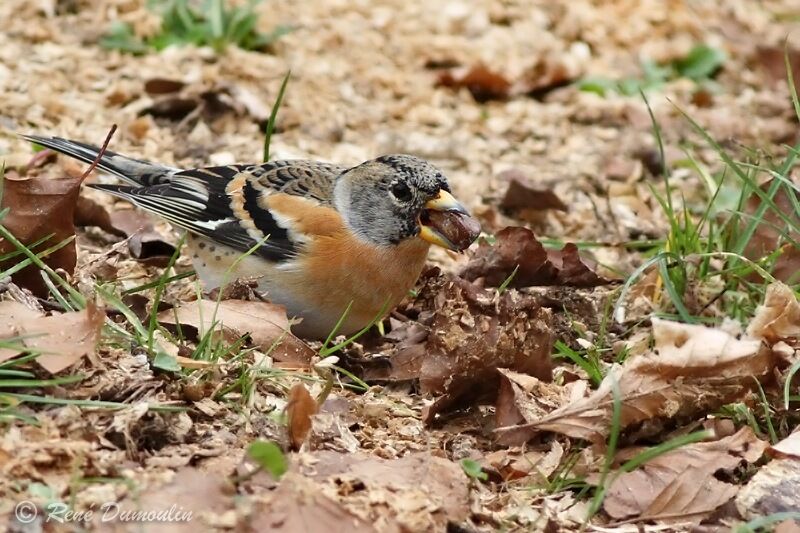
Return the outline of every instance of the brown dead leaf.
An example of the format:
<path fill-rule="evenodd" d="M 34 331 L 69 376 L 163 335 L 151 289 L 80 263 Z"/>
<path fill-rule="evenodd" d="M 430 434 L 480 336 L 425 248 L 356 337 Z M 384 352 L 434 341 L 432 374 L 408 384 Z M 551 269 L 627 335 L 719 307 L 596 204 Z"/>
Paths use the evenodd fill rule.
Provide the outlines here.
<path fill-rule="evenodd" d="M 771 284 L 767 289 L 764 302 L 757 308 L 756 312 L 747 329 L 747 334 L 752 337 L 766 340 L 769 344 L 774 344 L 783 339 L 800 337 L 800 303 L 791 288 L 783 283 L 777 282 Z"/>
<path fill-rule="evenodd" d="M 151 96 L 167 94 L 178 92 L 185 86 L 185 83 L 181 81 L 164 78 L 153 78 L 145 81 L 144 86 L 145 92 Z"/>
<path fill-rule="evenodd" d="M 112 234 L 127 237 L 126 232 L 113 224 L 109 214 L 104 207 L 87 197 L 81 196 L 78 199 L 74 217 L 74 222 L 77 227 L 93 226 L 98 227 Z"/>
<path fill-rule="evenodd" d="M 703 108 L 709 108 L 713 106 L 714 102 L 714 93 L 707 89 L 701 87 L 694 91 L 691 99 L 692 103 L 698 107 Z"/>
<path fill-rule="evenodd" d="M 581 287 L 592 287 L 610 283 L 610 280 L 604 278 L 598 275 L 594 271 L 595 266 L 594 262 L 589 263 L 585 258 L 581 257 L 578 247 L 573 243 L 567 242 L 561 250 L 548 250 L 548 259 L 555 267 L 558 273 L 556 280 L 557 285 Z"/>
<path fill-rule="evenodd" d="M 500 376 L 500 382 L 495 409 L 495 427 L 511 426 L 531 422 L 546 415 L 556 409 L 569 403 L 570 399 L 577 399 L 586 396 L 586 382 L 579 380 L 563 386 L 540 380 L 533 376 L 505 369 L 498 369 Z"/>
<path fill-rule="evenodd" d="M 554 440 L 549 443 L 549 449 L 537 450 L 522 450 L 515 448 L 495 451 L 485 456 L 480 463 L 492 469 L 498 473 L 502 481 L 508 481 L 515 480 L 530 476 L 533 478 L 532 482 L 537 484 L 546 482 L 559 467 L 564 456 L 564 448 L 558 441 Z"/>
<path fill-rule="evenodd" d="M 525 209 L 536 210 L 556 209 L 562 211 L 567 211 L 567 205 L 550 189 L 537 187 L 520 169 L 511 169 L 498 174 L 497 179 L 508 184 L 505 194 L 500 203 L 501 208 L 512 211 Z"/>
<path fill-rule="evenodd" d="M 441 274 L 437 268 L 422 275 L 418 289 L 419 296 L 412 304 L 413 312 L 418 319 L 394 325 L 391 333 L 384 338 L 398 343 L 384 350 L 386 357 L 366 359 L 355 363 L 363 365 L 358 374 L 370 381 L 401 381 L 419 379 L 423 392 L 439 396 L 435 402 L 424 410 L 423 417 L 428 424 L 440 413 L 452 407 L 480 400 L 492 401 L 497 396 L 500 376 L 497 369 L 507 369 L 549 381 L 552 377 L 551 351 L 553 339 L 551 312 L 539 304 L 536 298 L 512 290 L 499 294 L 494 290 L 481 288 L 459 277 Z"/>
<path fill-rule="evenodd" d="M 736 507 L 741 515 L 747 520 L 776 514 L 782 512 L 797 512 L 800 508 L 800 493 L 797 489 L 800 484 L 800 461 L 795 457 L 775 459 L 760 468 L 741 490 L 736 495 Z"/>
<path fill-rule="evenodd" d="M 769 443 L 758 439 L 749 427 L 745 427 L 735 434 L 719 440 L 690 444 L 655 457 L 632 472 L 610 473 L 610 481 L 603 504 L 604 509 L 611 517 L 619 520 L 637 517 L 641 520 L 655 520 L 662 518 L 686 517 L 699 522 L 704 516 L 733 498 L 740 488 L 716 478 L 715 474 L 720 471 L 732 471 L 742 463 L 753 463 L 761 457 Z M 645 450 L 637 448 L 620 450 L 615 461 L 618 465 Z"/>
<path fill-rule="evenodd" d="M 774 529 L 773 533 L 800 533 L 800 521 L 796 520 L 788 519 L 777 524 Z"/>
<path fill-rule="evenodd" d="M 165 266 L 175 252 L 175 247 L 163 239 L 165 238 L 155 231 L 152 219 L 148 214 L 140 210 L 128 209 L 113 210 L 109 215 L 111 226 L 117 233 L 129 238 L 128 247 L 131 257 L 155 266 Z"/>
<path fill-rule="evenodd" d="M 175 247 L 169 243 L 155 230 L 152 216 L 141 210 L 135 209 L 119 209 L 109 212 L 102 206 L 87 197 L 79 197 L 74 219 L 77 226 L 93 226 L 98 227 L 114 235 L 128 238 L 128 250 L 132 257 L 150 265 L 165 267 L 175 252 Z M 74 176 L 79 175 L 80 169 L 76 166 L 69 168 L 68 173 Z"/>
<path fill-rule="evenodd" d="M 184 121 L 201 118 L 207 122 L 229 113 L 239 116 L 248 116 L 258 123 L 263 123 L 269 118 L 270 107 L 264 103 L 255 92 L 243 87 L 229 82 L 209 84 L 205 83 L 185 83 L 180 81 L 161 78 L 155 78 L 145 82 L 145 90 L 152 100 L 148 99 L 145 107 L 141 107 L 138 114 L 178 121 Z"/>
<path fill-rule="evenodd" d="M 6 301 L 0 303 L 0 340 L 15 337 L 24 337 L 14 343 L 42 353 L 35 359 L 47 372 L 55 374 L 74 365 L 84 356 L 93 357 L 105 317 L 104 310 L 90 303 L 85 310 L 81 311 L 43 316 L 16 302 Z M 19 354 L 19 350 L 4 348 L 0 350 L 0 362 L 10 359 Z"/>
<path fill-rule="evenodd" d="M 220 525 L 231 528 L 237 523 L 218 522 L 234 508 L 235 489 L 225 477 L 213 475 L 199 469 L 186 467 L 179 470 L 170 482 L 158 487 L 151 487 L 123 500 L 116 506 L 110 506 L 107 513 L 96 512 L 93 516 L 97 530 L 109 531 L 117 533 L 142 531 L 145 522 L 147 532 L 164 533 L 191 533 L 201 530 L 215 530 Z M 131 519 L 138 513 L 146 513 L 163 518 L 144 521 Z"/>
<path fill-rule="evenodd" d="M 763 45 L 756 48 L 752 63 L 761 68 L 767 75 L 767 77 L 772 83 L 777 84 L 785 85 L 788 78 L 786 69 L 785 54 L 788 54 L 789 61 L 789 65 L 792 70 L 795 83 L 798 92 L 800 92 L 800 51 L 793 48 L 784 48 L 784 46 L 773 46 Z"/>
<path fill-rule="evenodd" d="M 509 287 L 518 288 L 541 285 L 564 285 L 584 287 L 592 287 L 610 282 L 597 275 L 580 255 L 576 246 L 572 243 L 567 243 L 562 250 L 546 250 L 531 230 L 523 227 L 507 227 L 496 234 L 495 244 L 491 245 L 483 239 L 460 275 L 471 281 L 482 278 L 487 285 L 499 287 L 513 274 Z"/>
<path fill-rule="evenodd" d="M 771 273 L 777 280 L 792 284 L 800 282 L 800 248 L 791 242 L 787 242 L 784 235 L 789 235 L 796 242 L 800 241 L 800 233 L 793 231 L 789 225 L 770 207 L 764 212 L 761 222 L 756 226 L 755 231 L 745 248 L 743 254 L 747 258 L 755 261 L 775 252 L 777 248 L 782 248 L 782 253 L 776 260 Z M 789 195 L 795 195 L 795 201 L 800 201 L 800 194 L 783 185 L 777 191 L 772 199 L 778 209 L 796 223 L 795 228 L 800 224 L 800 214 L 794 207 L 795 203 Z M 762 204 L 762 199 L 754 192 L 746 201 L 743 211 L 748 215 L 754 216 Z M 766 194 L 775 182 L 771 180 L 761 185 L 760 189 Z M 753 273 L 752 278 L 761 279 L 757 273 Z M 749 219 L 742 221 L 743 225 L 749 223 Z"/>
<path fill-rule="evenodd" d="M 219 302 L 204 299 L 186 303 L 174 310 L 165 311 L 158 314 L 158 319 L 161 323 L 171 325 L 180 324 L 184 332 L 191 327 L 199 337 L 213 328 L 221 333 L 228 342 L 234 342 L 243 336 L 248 335 L 254 344 L 277 360 L 282 361 L 294 361 L 308 363 L 314 354 L 313 350 L 290 332 L 290 324 L 283 306 L 261 301 L 223 300 Z"/>
<path fill-rule="evenodd" d="M 490 100 L 504 100 L 508 98 L 511 88 L 511 84 L 503 75 L 491 70 L 483 64 L 477 64 L 465 72 L 446 71 L 440 74 L 436 85 L 456 89 L 466 88 L 477 102 L 486 102 Z"/>
<path fill-rule="evenodd" d="M 74 240 L 41 259 L 53 269 L 60 269 L 70 274 L 74 273 L 77 257 L 76 247 L 74 241 L 75 231 L 73 217 L 82 179 L 63 176 L 51 178 L 43 176 L 21 177 L 15 173 L 7 172 L 4 181 L 4 190 L 0 204 L 0 210 L 7 208 L 11 209 L 1 222 L 23 245 L 31 245 L 38 240 L 49 237 L 48 239 L 34 248 L 33 252 L 39 252 L 70 238 Z M 30 290 L 37 296 L 46 297 L 49 293 L 38 268 L 32 265 L 14 274 L 12 278 L 15 283 Z M 16 251 L 15 246 L 0 237 L 0 256 Z M 9 268 L 21 260 L 18 256 L 0 263 L 0 271 Z"/>
<path fill-rule="evenodd" d="M 250 530 L 280 533 L 307 533 L 319 531 L 334 533 L 375 533 L 379 530 L 370 523 L 352 514 L 337 502 L 324 495 L 317 485 L 302 476 L 288 472 L 283 478 L 277 489 L 268 494 L 268 501 L 258 504 L 254 509 L 249 521 Z M 397 525 L 390 521 L 384 523 L 380 531 L 396 532 L 400 531 Z"/>
<path fill-rule="evenodd" d="M 494 246 L 483 240 L 460 275 L 469 280 L 483 278 L 487 285 L 498 287 L 517 269 L 511 282 L 508 286 L 517 288 L 544 283 L 548 284 L 556 279 L 557 273 L 554 266 L 548 261 L 547 252 L 531 231 L 526 228 L 516 227 L 507 227 L 496 234 Z"/>
<path fill-rule="evenodd" d="M 206 295 L 209 300 L 217 301 L 218 300 L 228 300 L 232 299 L 239 300 L 261 300 L 265 299 L 258 293 L 258 278 L 238 278 L 221 287 L 216 287 L 210 290 Z"/>
<path fill-rule="evenodd" d="M 786 458 L 791 458 L 796 460 L 800 460 L 800 431 L 796 431 L 787 437 L 774 445 L 770 446 L 770 454 L 777 457 Z"/>
<path fill-rule="evenodd" d="M 351 402 L 344 397 L 331 394 L 319 408 L 319 412 L 312 417 L 312 427 L 308 436 L 309 450 L 331 450 L 340 452 L 353 453 L 360 449 L 361 445 L 351 429 L 357 427 L 363 422 L 362 418 L 351 412 L 352 408 Z"/>
<path fill-rule="evenodd" d="M 359 372 L 363 379 L 370 381 L 406 381 L 418 379 L 423 359 L 427 356 L 426 342 L 431 318 L 429 315 L 427 325 L 414 321 L 407 321 L 401 326 L 394 326 L 386 338 L 397 343 L 390 350 L 389 357 L 367 359 Z"/>
<path fill-rule="evenodd" d="M 312 454 L 313 460 L 298 462 L 304 474 L 317 482 L 326 482 L 336 486 L 345 503 L 367 509 L 373 523 L 397 522 L 407 531 L 443 531 L 448 522 L 460 523 L 467 518 L 469 511 L 469 483 L 460 466 L 448 460 L 425 453 L 414 453 L 401 458 L 388 460 L 359 453 L 346 454 L 330 451 L 319 451 Z"/>
<path fill-rule="evenodd" d="M 496 397 L 498 386 L 498 368 L 507 368 L 548 381 L 552 378 L 551 350 L 553 341 L 550 311 L 541 307 L 534 298 L 514 291 L 507 291 L 499 296 L 495 291 L 482 289 L 458 277 L 439 276 L 428 279 L 420 293 L 430 299 L 426 305 L 434 311 L 430 329 L 425 345 L 425 355 L 420 359 L 419 378 L 423 392 L 441 395 L 433 405 L 427 407 L 422 416 L 428 422 L 432 422 L 437 414 L 458 403 L 475 399 L 487 394 L 491 398 Z"/>
<path fill-rule="evenodd" d="M 572 65 L 566 62 L 561 58 L 548 54 L 541 57 L 523 73 L 518 83 L 519 91 L 540 100 L 553 90 L 568 85 L 578 78 L 582 74 L 576 65 Z"/>
<path fill-rule="evenodd" d="M 747 337 L 739 339 L 724 330 L 695 325 L 684 324 L 653 318 L 654 351 L 648 355 L 630 358 L 620 367 L 612 368 L 597 390 L 589 396 L 570 403 L 533 422 L 498 429 L 496 432 L 501 443 L 511 445 L 522 444 L 543 430 L 557 432 L 603 445 L 607 437 L 614 400 L 613 389 L 615 384 L 619 391 L 622 429 L 647 421 L 651 421 L 652 431 L 657 429 L 655 422 L 707 412 L 742 397 L 754 384 L 753 378 L 764 379 L 773 373 L 774 361 L 771 351 L 762 345 L 760 340 Z"/>
<path fill-rule="evenodd" d="M 23 325 L 42 316 L 40 312 L 15 301 L 0 301 L 0 339 L 4 340 L 10 345 L 23 347 L 24 343 L 16 338 L 23 336 Z M 12 348 L 4 348 L 0 347 L 0 363 L 19 355 L 20 350 Z"/>
<path fill-rule="evenodd" d="M 299 450 L 306 439 L 312 427 L 312 416 L 317 413 L 318 407 L 316 400 L 310 394 L 302 383 L 297 383 L 290 390 L 286 407 L 287 421 L 287 426 L 290 444 L 294 450 Z"/>

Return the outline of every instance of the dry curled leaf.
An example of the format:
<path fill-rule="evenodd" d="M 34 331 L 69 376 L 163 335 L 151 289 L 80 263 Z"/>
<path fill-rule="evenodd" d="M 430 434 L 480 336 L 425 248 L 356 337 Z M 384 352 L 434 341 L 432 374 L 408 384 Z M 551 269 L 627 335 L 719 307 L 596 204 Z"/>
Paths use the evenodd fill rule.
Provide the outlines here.
<path fill-rule="evenodd" d="M 788 78 L 787 74 L 785 57 L 788 55 L 789 65 L 793 73 L 796 87 L 800 93 L 800 77 L 797 75 L 800 71 L 800 51 L 790 47 L 778 46 L 760 45 L 756 49 L 751 61 L 766 72 L 768 78 L 771 82 L 776 84 L 785 85 Z"/>
<path fill-rule="evenodd" d="M 14 301 L 0 302 L 0 341 L 15 338 L 12 345 L 42 353 L 36 359 L 37 363 L 50 373 L 55 374 L 74 365 L 84 356 L 93 357 L 100 338 L 101 329 L 105 319 L 104 310 L 90 303 L 85 310 L 44 316 Z M 10 359 L 19 354 L 21 350 L 7 347 L 0 349 L 0 362 Z"/>
<path fill-rule="evenodd" d="M 152 96 L 167 94 L 178 92 L 187 84 L 181 81 L 165 78 L 152 78 L 144 82 L 144 88 L 146 93 Z"/>
<path fill-rule="evenodd" d="M 581 72 L 576 64 L 572 64 L 563 58 L 548 54 L 540 58 L 523 73 L 519 83 L 519 91 L 537 99 L 541 99 L 553 90 L 570 84 L 580 76 Z"/>
<path fill-rule="evenodd" d="M 506 191 L 500 203 L 501 208 L 512 211 L 528 209 L 536 210 L 554 209 L 567 212 L 567 206 L 551 189 L 538 187 L 521 171 L 517 169 L 511 169 L 498 174 L 497 179 L 508 183 Z"/>
<path fill-rule="evenodd" d="M 507 291 L 499 296 L 495 291 L 482 289 L 460 278 L 443 276 L 429 279 L 429 286 L 422 289 L 421 293 L 430 295 L 433 315 L 430 330 L 425 345 L 425 355 L 421 358 L 419 377 L 423 392 L 439 395 L 435 403 L 425 410 L 424 417 L 427 422 L 432 422 L 437 414 L 450 407 L 465 400 L 477 398 L 488 392 L 491 397 L 496 396 L 499 377 L 497 368 L 508 368 L 549 381 L 552 376 L 551 350 L 553 341 L 550 311 L 541 307 L 533 298 L 514 291 Z"/>
<path fill-rule="evenodd" d="M 203 117 L 206 122 L 225 114 L 230 113 L 241 116 L 248 116 L 258 123 L 262 123 L 268 120 L 270 109 L 260 98 L 257 93 L 246 88 L 229 82 L 212 84 L 200 83 L 187 84 L 181 81 L 162 78 L 154 78 L 145 82 L 145 90 L 152 99 L 146 99 L 146 106 L 140 108 L 139 114 L 177 121 Z"/>
<path fill-rule="evenodd" d="M 799 429 L 779 442 L 771 446 L 769 450 L 771 455 L 784 458 L 791 458 L 800 461 L 800 431 Z"/>
<path fill-rule="evenodd" d="M 124 519 L 140 513 L 144 516 L 150 515 L 165 517 L 160 520 L 152 520 L 146 529 L 150 531 L 161 532 L 191 533 L 200 530 L 216 530 L 214 519 L 233 509 L 235 491 L 228 479 L 220 475 L 213 475 L 206 471 L 195 468 L 185 467 L 177 471 L 169 483 L 154 487 L 119 502 L 118 507 L 110 507 L 107 513 L 96 512 L 91 517 L 98 530 L 109 531 L 113 533 L 130 533 L 141 531 L 143 522 Z M 227 527 L 233 527 L 234 523 Z"/>
<path fill-rule="evenodd" d="M 797 512 L 800 507 L 800 493 L 797 489 L 800 484 L 800 461 L 795 457 L 774 459 L 760 468 L 744 487 L 739 490 L 736 496 L 736 507 L 746 520 L 750 520 L 783 512 Z"/>
<path fill-rule="evenodd" d="M 314 461 L 303 461 L 299 465 L 305 475 L 317 482 L 325 482 L 341 488 L 339 492 L 348 504 L 369 503 L 370 517 L 375 524 L 399 523 L 405 531 L 443 531 L 448 522 L 461 523 L 469 515 L 469 484 L 466 476 L 458 464 L 424 452 L 412 453 L 396 459 L 385 459 L 360 453 L 347 454 L 330 451 L 319 451 L 312 454 Z"/>
<path fill-rule="evenodd" d="M 659 421 L 704 413 L 741 398 L 755 385 L 754 378 L 763 379 L 772 374 L 774 362 L 771 351 L 762 345 L 760 340 L 747 337 L 737 338 L 724 330 L 696 325 L 684 324 L 653 318 L 654 351 L 648 355 L 630 358 L 620 367 L 613 367 L 595 392 L 585 398 L 580 398 L 532 422 L 496 429 L 499 440 L 505 444 L 514 445 L 526 442 L 542 431 L 550 431 L 588 440 L 600 445 L 606 441 L 614 402 L 614 387 L 618 389 L 621 408 L 620 427 L 624 429 L 650 420 L 652 430 L 657 430 Z"/>
<path fill-rule="evenodd" d="M 758 194 L 752 193 L 745 204 L 744 211 L 747 215 L 760 217 L 761 219 L 745 248 L 743 254 L 749 259 L 756 261 L 775 252 L 779 247 L 783 253 L 776 259 L 771 273 L 777 280 L 791 284 L 800 283 L 800 248 L 796 244 L 800 239 L 800 233 L 791 229 L 800 226 L 800 213 L 794 207 L 800 200 L 800 195 L 793 189 L 783 185 L 775 192 L 772 200 L 779 211 L 795 222 L 790 226 L 772 207 L 768 207 L 761 216 L 756 213 L 761 208 L 763 201 Z M 775 183 L 773 179 L 761 185 L 760 189 L 766 194 Z M 756 272 L 750 276 L 754 279 L 761 279 Z M 750 217 L 743 220 L 742 225 L 750 223 Z M 788 240 L 786 236 L 790 237 L 794 242 Z M 795 195 L 793 200 L 790 195 Z"/>
<path fill-rule="evenodd" d="M 268 493 L 265 499 L 255 506 L 249 518 L 250 531 L 267 531 L 277 533 L 295 533 L 321 531 L 332 533 L 377 533 L 378 529 L 368 522 L 350 513 L 339 503 L 325 495 L 318 486 L 302 476 L 290 472 L 284 475 L 277 489 Z M 398 525 L 388 521 L 380 531 L 399 532 Z"/>
<path fill-rule="evenodd" d="M 610 281 L 597 275 L 585 259 L 580 256 L 577 246 L 572 243 L 566 243 L 562 250 L 546 250 L 531 230 L 523 227 L 507 227 L 497 233 L 494 245 L 483 240 L 460 275 L 469 280 L 483 279 L 486 284 L 499 287 L 510 278 L 509 287 L 518 288 L 541 285 L 564 285 L 584 287 L 590 287 L 608 283 Z"/>
<path fill-rule="evenodd" d="M 497 395 L 500 377 L 498 369 L 509 369 L 547 381 L 552 378 L 551 350 L 553 339 L 551 310 L 542 307 L 534 297 L 514 291 L 506 291 L 499 295 L 496 290 L 481 288 L 459 277 L 441 274 L 436 268 L 424 274 L 418 289 L 419 295 L 413 305 L 419 321 L 408 321 L 395 327 L 389 337 L 398 343 L 388 350 L 388 357 L 370 360 L 361 374 L 365 379 L 397 381 L 419 379 L 423 392 L 437 395 L 436 401 L 423 412 L 424 420 L 429 423 L 446 410 L 480 400 L 492 401 Z"/>
<path fill-rule="evenodd" d="M 519 479 L 531 476 L 533 483 L 546 483 L 550 476 L 558 469 L 564 456 L 564 448 L 558 441 L 554 440 L 549 443 L 549 449 L 541 450 L 534 450 L 515 448 L 498 450 L 485 456 L 481 462 L 482 464 L 498 473 L 502 481 L 507 481 Z"/>
<path fill-rule="evenodd" d="M 131 209 L 121 209 L 112 211 L 109 215 L 111 228 L 114 233 L 123 235 L 128 238 L 128 248 L 132 258 L 157 266 L 165 266 L 175 252 L 175 247 L 164 240 L 164 237 L 155 230 L 151 216 L 141 210 Z"/>
<path fill-rule="evenodd" d="M 511 84 L 503 75 L 491 70 L 483 64 L 477 64 L 467 71 L 462 73 L 456 73 L 449 71 L 442 73 L 439 77 L 437 85 L 456 89 L 467 88 L 477 102 L 485 102 L 491 100 L 503 100 L 508 98 L 511 88 Z"/>
<path fill-rule="evenodd" d="M 312 416 L 317 413 L 318 407 L 316 400 L 310 394 L 302 383 L 297 383 L 290 390 L 286 407 L 288 435 L 291 447 L 295 450 L 299 450 L 306 439 L 312 427 Z"/>
<path fill-rule="evenodd" d="M 31 250 L 38 253 L 67 239 L 74 239 L 59 249 L 43 257 L 43 262 L 53 269 L 60 269 L 72 275 L 76 264 L 77 254 L 74 240 L 75 232 L 73 217 L 82 179 L 66 176 L 49 178 L 45 176 L 22 177 L 10 172 L 5 177 L 0 211 L 5 208 L 10 209 L 0 223 L 24 245 L 29 246 L 42 239 L 46 239 Z M 30 290 L 39 297 L 46 297 L 49 292 L 42 278 L 38 267 L 32 265 L 15 273 L 12 278 L 15 283 Z M 0 256 L 17 251 L 13 244 L 0 237 Z M 0 263 L 0 271 L 10 268 L 25 257 L 19 255 Z"/>
<path fill-rule="evenodd" d="M 227 341 L 232 343 L 244 336 L 249 336 L 253 344 L 279 361 L 292 361 L 308 363 L 314 354 L 313 350 L 290 332 L 290 324 L 284 307 L 269 302 L 234 300 L 211 301 L 203 299 L 186 303 L 174 309 L 158 313 L 160 323 L 174 325 L 179 323 L 185 334 L 188 327 L 194 330 L 195 335 L 201 336 L 212 329 L 220 332 Z"/>
<path fill-rule="evenodd" d="M 584 397 L 587 388 L 585 381 L 575 381 L 565 386 L 543 381 L 533 376 L 506 369 L 498 369 L 500 376 L 500 382 L 495 409 L 495 427 L 511 426 L 529 422 L 546 415 L 555 409 L 568 403 L 572 399 Z"/>
<path fill-rule="evenodd" d="M 74 217 L 74 222 L 77 227 L 93 226 L 98 227 L 110 233 L 120 236 L 127 236 L 121 228 L 114 226 L 108 212 L 103 206 L 84 196 L 80 196 L 78 199 Z"/>
<path fill-rule="evenodd" d="M 790 287 L 780 282 L 776 282 L 769 285 L 766 291 L 765 300 L 757 309 L 754 317 L 747 328 L 747 334 L 753 337 L 763 339 L 772 344 L 784 339 L 800 337 L 800 303 Z"/>
<path fill-rule="evenodd" d="M 750 428 L 745 427 L 735 434 L 718 440 L 690 444 L 657 456 L 632 472 L 610 473 L 607 479 L 611 479 L 603 504 L 604 510 L 614 519 L 628 519 L 636 517 L 642 520 L 654 520 L 682 516 L 698 522 L 706 515 L 733 498 L 740 489 L 735 485 L 719 479 L 714 475 L 721 471 L 731 471 L 743 463 L 754 463 L 761 457 L 769 443 L 759 439 Z M 640 448 L 620 450 L 614 461 L 620 464 L 645 450 Z"/>

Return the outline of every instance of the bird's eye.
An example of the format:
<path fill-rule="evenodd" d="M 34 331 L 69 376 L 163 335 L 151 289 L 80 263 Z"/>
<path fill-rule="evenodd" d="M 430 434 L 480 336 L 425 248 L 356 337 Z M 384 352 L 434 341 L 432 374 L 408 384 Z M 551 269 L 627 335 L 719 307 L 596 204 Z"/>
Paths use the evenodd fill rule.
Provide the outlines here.
<path fill-rule="evenodd" d="M 400 181 L 395 183 L 391 187 L 391 192 L 394 197 L 399 200 L 405 202 L 410 201 L 412 197 L 411 191 L 409 187 L 405 182 Z"/>

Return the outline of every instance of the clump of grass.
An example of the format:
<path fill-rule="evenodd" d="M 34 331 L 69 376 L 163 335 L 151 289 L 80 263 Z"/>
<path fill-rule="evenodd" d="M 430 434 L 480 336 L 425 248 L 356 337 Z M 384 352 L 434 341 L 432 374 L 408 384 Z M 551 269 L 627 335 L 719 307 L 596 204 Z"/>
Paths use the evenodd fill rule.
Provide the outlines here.
<path fill-rule="evenodd" d="M 173 45 L 211 46 L 218 53 L 231 45 L 247 50 L 263 51 L 285 34 L 291 31 L 292 27 L 280 25 L 268 33 L 259 32 L 256 28 L 258 17 L 254 7 L 262 0 L 250 0 L 244 5 L 232 5 L 226 0 L 205 0 L 201 3 L 184 0 L 168 0 L 161 2 L 150 1 L 150 6 L 161 14 L 161 26 L 159 32 L 143 40 L 136 36 L 131 25 L 123 22 L 114 23 L 109 32 L 100 40 L 100 45 L 106 48 L 134 54 L 144 54 L 151 50 L 159 51 Z"/>
<path fill-rule="evenodd" d="M 688 150 L 685 165 L 699 173 L 709 192 L 705 204 L 693 209 L 671 181 L 670 169 L 665 164 L 663 169 L 664 183 L 663 193 L 651 186 L 651 191 L 670 224 L 667 238 L 645 253 L 646 260 L 628 279 L 624 285 L 615 310 L 615 318 L 624 322 L 624 302 L 630 288 L 641 275 L 653 267 L 658 270 L 657 289 L 654 300 L 657 312 L 668 318 L 677 318 L 687 323 L 716 322 L 727 316 L 745 323 L 754 314 L 755 308 L 763 299 L 767 286 L 776 279 L 771 275 L 782 252 L 782 246 L 760 258 L 746 257 L 747 247 L 760 226 L 767 226 L 779 233 L 782 242 L 791 246 L 800 246 L 793 236 L 800 233 L 800 219 L 782 211 L 776 204 L 775 197 L 783 191 L 796 205 L 798 188 L 788 177 L 800 153 L 800 144 L 790 149 L 782 162 L 765 167 L 757 161 L 737 161 L 699 124 L 684 113 L 687 120 L 708 146 L 714 150 L 724 164 L 724 172 L 712 177 Z M 651 111 L 654 135 L 663 160 L 663 144 L 659 127 Z M 751 213 L 744 211 L 750 198 L 758 199 L 758 207 Z M 768 219 L 780 220 L 785 227 L 779 227 Z M 766 178 L 771 180 L 765 188 L 759 184 Z M 796 280 L 792 280 L 794 290 L 800 288 Z"/>
<path fill-rule="evenodd" d="M 716 88 L 712 78 L 720 69 L 727 58 L 724 51 L 710 46 L 701 44 L 694 47 L 686 56 L 667 63 L 660 64 L 652 61 L 644 61 L 641 66 L 642 70 L 642 76 L 617 80 L 601 77 L 587 77 L 577 82 L 578 89 L 585 92 L 591 92 L 604 96 L 615 94 L 634 96 L 641 92 L 659 88 L 667 82 L 681 78 L 690 79 L 703 88 L 710 89 Z"/>

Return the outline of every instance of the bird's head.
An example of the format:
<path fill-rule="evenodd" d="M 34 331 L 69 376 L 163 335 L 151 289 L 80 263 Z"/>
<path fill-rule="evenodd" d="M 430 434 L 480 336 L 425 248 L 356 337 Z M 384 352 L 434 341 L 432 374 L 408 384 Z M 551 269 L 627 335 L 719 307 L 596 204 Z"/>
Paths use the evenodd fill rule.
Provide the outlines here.
<path fill-rule="evenodd" d="M 363 163 L 342 173 L 337 179 L 334 191 L 334 204 L 352 230 L 361 238 L 382 246 L 397 244 L 406 239 L 419 238 L 450 250 L 463 251 L 476 239 L 481 226 L 452 195 L 447 180 L 439 169 L 426 161 L 410 155 L 387 155 Z"/>

